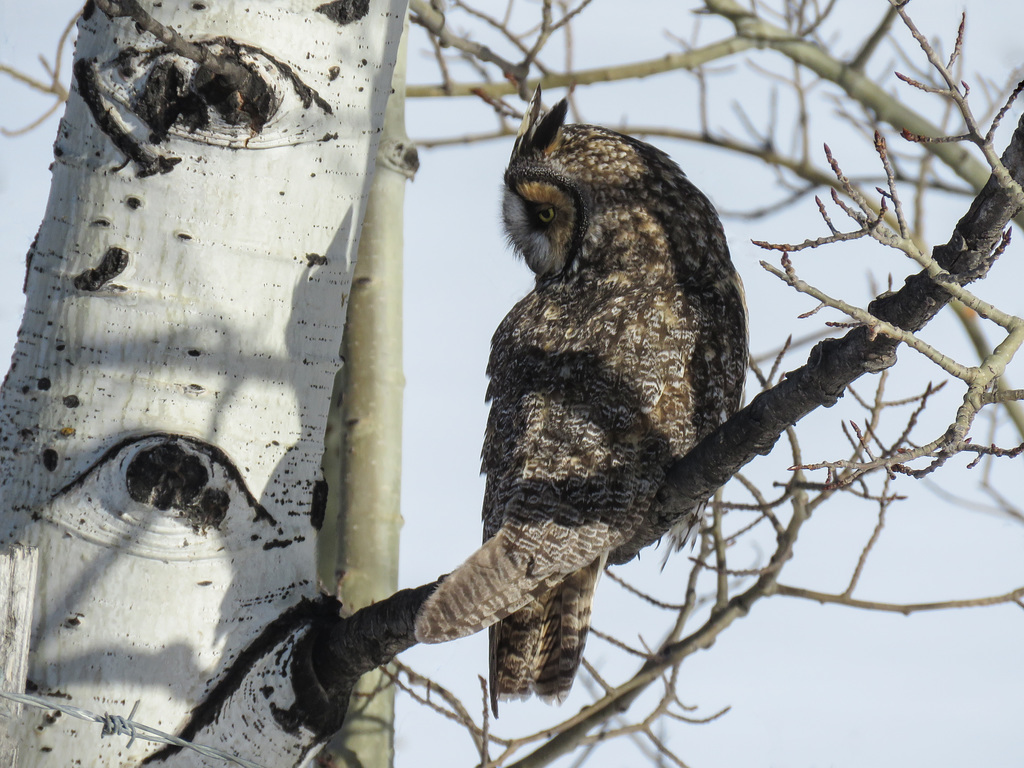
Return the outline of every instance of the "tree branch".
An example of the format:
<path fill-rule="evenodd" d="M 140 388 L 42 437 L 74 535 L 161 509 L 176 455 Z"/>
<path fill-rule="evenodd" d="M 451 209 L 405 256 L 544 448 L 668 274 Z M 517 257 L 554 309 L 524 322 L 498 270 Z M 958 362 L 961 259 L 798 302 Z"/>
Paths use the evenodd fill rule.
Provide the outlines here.
<path fill-rule="evenodd" d="M 779 584 L 775 588 L 775 594 L 806 599 L 825 604 L 835 604 L 868 610 L 900 613 L 907 616 L 915 612 L 989 606 L 1018 601 L 1024 597 L 1024 586 L 1001 595 L 980 598 L 921 603 L 898 604 L 861 600 L 845 594 L 832 594 Z"/>
<path fill-rule="evenodd" d="M 548 75 L 539 79 L 526 81 L 525 92 L 533 92 L 539 83 L 544 90 L 645 77 L 679 69 L 694 69 L 708 63 L 754 47 L 755 42 L 737 38 L 730 38 L 698 49 L 672 54 L 642 62 Z M 448 86 L 410 85 L 407 90 L 407 97 L 482 96 L 493 98 L 520 93 L 519 86 L 509 81 L 485 83 L 452 83 Z"/>
<path fill-rule="evenodd" d="M 183 37 L 173 29 L 161 23 L 152 16 L 135 0 L 95 0 L 97 6 L 110 18 L 129 17 L 136 24 L 177 54 L 194 62 L 214 74 L 225 78 L 237 91 L 244 92 L 250 87 L 249 82 L 254 79 L 253 73 L 243 66 L 227 57 L 216 55 L 207 48 L 191 42 Z"/>
<path fill-rule="evenodd" d="M 612 553 L 609 563 L 623 563 L 633 558 L 642 548 L 658 540 L 685 511 L 706 500 L 736 472 L 756 456 L 768 454 L 783 431 L 817 408 L 831 406 L 842 396 L 846 387 L 866 372 L 877 372 L 893 365 L 898 342 L 886 337 L 874 337 L 867 328 L 856 328 L 842 338 L 822 341 L 813 348 L 805 365 L 783 377 L 778 385 L 764 392 L 672 466 L 659 496 L 663 513 L 660 519 L 647 521 L 647 528 L 628 545 Z M 955 229 L 948 243 L 933 250 L 935 259 L 957 284 L 963 285 L 984 277 L 992 263 L 992 253 L 1002 238 L 1003 228 L 1024 208 L 1024 201 L 1011 190 L 1004 188 L 993 174 Z M 950 301 L 950 294 L 923 271 L 908 278 L 901 290 L 875 298 L 869 307 L 870 314 L 904 330 L 916 333 Z M 1018 184 L 1024 177 L 1024 122 L 1022 117 L 1001 160 Z"/>
<path fill-rule="evenodd" d="M 498 65 L 508 80 L 509 94 L 518 92 L 526 99 L 525 92 L 514 85 L 524 83 L 529 73 L 529 57 L 524 61 L 516 64 L 499 56 L 487 46 L 477 43 L 455 34 L 446 26 L 444 14 L 435 9 L 432 5 L 424 0 L 410 0 L 411 21 L 427 29 L 437 40 L 442 47 L 453 47 L 481 61 Z M 425 95 L 416 93 L 416 87 L 411 85 L 408 89 L 408 96 Z M 446 87 L 440 87 L 440 93 L 433 95 L 457 95 L 448 92 Z M 465 93 L 459 95 L 470 95 Z"/>
<path fill-rule="evenodd" d="M 707 11 L 732 21 L 739 37 L 772 49 L 839 86 L 855 101 L 869 110 L 881 121 L 888 123 L 898 131 L 906 130 L 920 136 L 941 136 L 944 132 L 898 99 L 862 72 L 863 62 L 856 59 L 851 65 L 835 58 L 816 43 L 795 37 L 789 32 L 757 16 L 737 0 L 706 0 Z M 937 157 L 974 188 L 981 188 L 990 171 L 969 153 L 966 148 L 955 143 L 927 143 L 924 147 Z"/>
<path fill-rule="evenodd" d="M 314 624 L 312 640 L 305 647 L 305 658 L 297 658 L 294 665 L 296 670 L 309 670 L 310 675 L 302 675 L 299 705 L 309 719 L 314 721 L 325 712 L 341 712 L 341 716 L 333 726 L 333 731 L 340 727 L 349 698 L 357 682 L 362 675 L 390 662 L 396 655 L 416 644 L 414 629 L 415 618 L 422 604 L 436 588 L 437 581 L 414 589 L 401 590 L 382 601 L 363 608 L 348 618 L 322 617 Z"/>

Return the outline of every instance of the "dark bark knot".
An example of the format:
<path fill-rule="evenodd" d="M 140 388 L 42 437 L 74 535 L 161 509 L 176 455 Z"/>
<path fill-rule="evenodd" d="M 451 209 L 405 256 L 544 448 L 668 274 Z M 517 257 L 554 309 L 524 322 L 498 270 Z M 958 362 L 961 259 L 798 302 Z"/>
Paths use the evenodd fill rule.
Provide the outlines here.
<path fill-rule="evenodd" d="M 107 249 L 98 267 L 87 269 L 75 277 L 73 283 L 77 289 L 85 291 L 97 291 L 125 270 L 129 262 L 129 256 L 127 251 L 118 247 L 112 247 Z"/>
<path fill-rule="evenodd" d="M 318 6 L 315 10 L 324 15 L 332 21 L 343 26 L 360 20 L 366 16 L 369 10 L 369 0 L 336 0 Z"/>
<path fill-rule="evenodd" d="M 42 458 L 44 466 L 48 471 L 54 471 L 57 467 L 59 461 L 59 457 L 56 451 L 50 448 L 46 448 L 42 453 Z"/>
<path fill-rule="evenodd" d="M 325 519 L 328 499 L 328 485 L 325 480 L 319 479 L 314 484 L 313 489 L 311 509 L 311 523 L 318 532 L 321 529 Z"/>
<path fill-rule="evenodd" d="M 79 59 L 73 66 L 74 81 L 79 95 L 88 108 L 98 128 L 125 157 L 127 162 L 134 162 L 137 174 L 140 178 L 169 172 L 180 162 L 180 158 L 160 155 L 150 150 L 144 141 L 127 129 L 125 120 L 115 117 L 115 112 L 120 111 L 110 96 L 110 86 L 102 80 L 100 68 L 90 59 Z"/>
<path fill-rule="evenodd" d="M 129 463 L 126 472 L 127 491 L 134 501 L 154 507 L 162 511 L 173 509 L 186 519 L 197 533 L 204 532 L 208 527 L 219 528 L 226 515 L 230 500 L 226 491 L 208 487 L 209 472 L 200 458 L 185 451 L 178 445 L 165 443 L 139 452 Z"/>
<path fill-rule="evenodd" d="M 136 114 L 145 121 L 151 130 L 150 140 L 155 144 L 164 141 L 173 125 L 191 133 L 209 128 L 214 117 L 227 126 L 257 134 L 280 106 L 272 88 L 252 65 L 240 56 L 243 47 L 226 41 L 199 44 L 200 48 L 216 56 L 219 61 L 229 61 L 238 66 L 227 73 L 217 72 L 209 66 L 195 63 L 166 52 L 151 65 L 142 90 L 132 104 Z"/>
<path fill-rule="evenodd" d="M 126 4 L 125 14 L 142 18 L 150 26 L 164 29 L 163 43 L 136 48 L 128 45 L 110 62 L 84 58 L 74 62 L 74 78 L 77 91 L 89 109 L 97 126 L 128 161 L 135 164 L 138 177 L 171 172 L 182 159 L 157 152 L 153 147 L 167 140 L 173 132 L 176 137 L 206 143 L 215 136 L 219 144 L 227 139 L 234 148 L 244 147 L 281 111 L 285 96 L 293 92 L 305 110 L 314 107 L 330 115 L 333 108 L 288 65 L 260 49 L 225 37 L 190 41 L 163 27 L 134 3 Z"/>

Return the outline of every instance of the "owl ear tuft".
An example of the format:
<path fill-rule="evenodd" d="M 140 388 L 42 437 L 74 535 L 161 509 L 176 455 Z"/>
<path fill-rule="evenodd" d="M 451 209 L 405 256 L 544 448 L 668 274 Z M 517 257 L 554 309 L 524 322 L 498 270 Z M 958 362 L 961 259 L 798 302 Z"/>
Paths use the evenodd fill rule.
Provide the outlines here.
<path fill-rule="evenodd" d="M 556 146 L 566 115 L 568 106 L 565 99 L 558 102 L 548 113 L 541 117 L 541 89 L 538 85 L 527 107 L 512 153 L 513 157 L 539 151 L 548 151 Z"/>
<path fill-rule="evenodd" d="M 535 129 L 532 142 L 534 148 L 539 151 L 548 151 L 557 145 L 567 112 L 568 105 L 566 100 L 562 98 L 543 118 Z"/>

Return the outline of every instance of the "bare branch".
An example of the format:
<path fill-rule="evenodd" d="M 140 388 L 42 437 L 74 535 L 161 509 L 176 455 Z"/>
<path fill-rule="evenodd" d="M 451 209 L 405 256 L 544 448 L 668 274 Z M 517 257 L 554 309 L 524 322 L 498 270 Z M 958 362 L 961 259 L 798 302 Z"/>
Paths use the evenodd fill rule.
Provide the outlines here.
<path fill-rule="evenodd" d="M 54 58 L 54 64 L 51 68 L 45 57 L 40 56 L 39 59 L 45 71 L 50 77 L 50 83 L 43 83 L 9 66 L 0 64 L 0 73 L 4 73 L 40 92 L 51 94 L 55 97 L 54 103 L 40 116 L 20 129 L 9 129 L 0 127 L 0 134 L 10 137 L 22 135 L 31 131 L 40 125 L 58 110 L 68 97 L 67 89 L 60 80 L 65 45 L 81 14 L 79 10 L 68 21 L 59 37 Z"/>
<path fill-rule="evenodd" d="M 225 78 L 239 91 L 247 91 L 247 85 L 256 75 L 229 57 L 215 55 L 210 49 L 187 40 L 170 27 L 164 25 L 152 16 L 135 0 L 95 0 L 96 6 L 110 18 L 127 17 L 174 52 L 198 64 L 214 74 Z"/>
<path fill-rule="evenodd" d="M 825 604 L 837 604 L 860 609 L 900 613 L 906 616 L 916 612 L 990 606 L 1018 601 L 1024 597 L 1024 586 L 1002 595 L 972 599 L 917 603 L 897 604 L 856 599 L 844 594 L 840 595 L 821 592 L 780 584 L 775 589 L 776 594 L 810 600 Z"/>
<path fill-rule="evenodd" d="M 884 527 L 885 521 L 885 515 L 888 505 L 888 501 L 884 500 L 879 505 L 879 512 L 877 522 L 868 541 L 862 551 L 848 585 L 842 594 L 844 597 L 848 597 L 852 594 L 858 583 L 868 557 L 878 540 Z M 885 483 L 885 488 L 888 488 L 891 478 L 887 476 Z"/>
<path fill-rule="evenodd" d="M 524 91 L 530 92 L 540 85 L 546 90 L 638 78 L 680 69 L 693 69 L 715 60 L 726 57 L 753 47 L 752 42 L 731 38 L 702 48 L 682 53 L 674 53 L 643 62 L 584 70 L 563 74 L 554 74 L 535 80 L 525 81 Z M 407 97 L 473 96 L 484 94 L 495 97 L 520 93 L 520 87 L 509 82 L 488 83 L 453 83 L 449 94 L 438 86 L 408 86 Z M 411 0 L 411 6 L 424 0 Z"/>
<path fill-rule="evenodd" d="M 515 64 L 498 55 L 486 46 L 468 40 L 451 32 L 446 25 L 444 15 L 424 0 L 410 0 L 411 22 L 423 27 L 436 37 L 442 46 L 450 46 L 469 54 L 479 60 L 497 65 L 515 87 L 487 95 L 498 96 L 507 93 L 517 93 L 524 99 L 528 98 L 528 92 L 525 81 L 529 73 L 529 54 L 524 62 Z M 466 93 L 458 93 L 456 84 L 446 83 L 441 93 L 433 95 L 467 95 L 476 89 L 471 90 Z M 425 95 L 417 92 L 417 86 L 408 86 L 407 97 Z"/>

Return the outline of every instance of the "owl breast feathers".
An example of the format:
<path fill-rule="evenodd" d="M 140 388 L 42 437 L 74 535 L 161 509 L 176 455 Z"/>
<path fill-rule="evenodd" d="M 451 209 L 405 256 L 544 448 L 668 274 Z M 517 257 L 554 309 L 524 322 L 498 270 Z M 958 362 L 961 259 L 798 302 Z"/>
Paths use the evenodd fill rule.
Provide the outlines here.
<path fill-rule="evenodd" d="M 495 713 L 498 699 L 536 694 L 559 701 L 568 693 L 583 654 L 595 585 L 610 553 L 645 533 L 645 526 L 657 517 L 656 496 L 670 465 L 739 408 L 747 359 L 746 317 L 741 283 L 731 263 L 723 231 L 713 206 L 664 153 L 640 141 L 591 125 L 564 125 L 565 101 L 541 118 L 539 89 L 527 112 L 505 174 L 503 217 L 510 244 L 536 274 L 536 287 L 508 313 L 494 335 L 488 369 L 490 410 L 482 455 L 485 476 L 484 545 L 442 582 L 416 618 L 417 639 L 437 643 L 490 628 L 490 689 Z M 684 523 L 679 543 L 700 518 L 696 508 Z"/>

